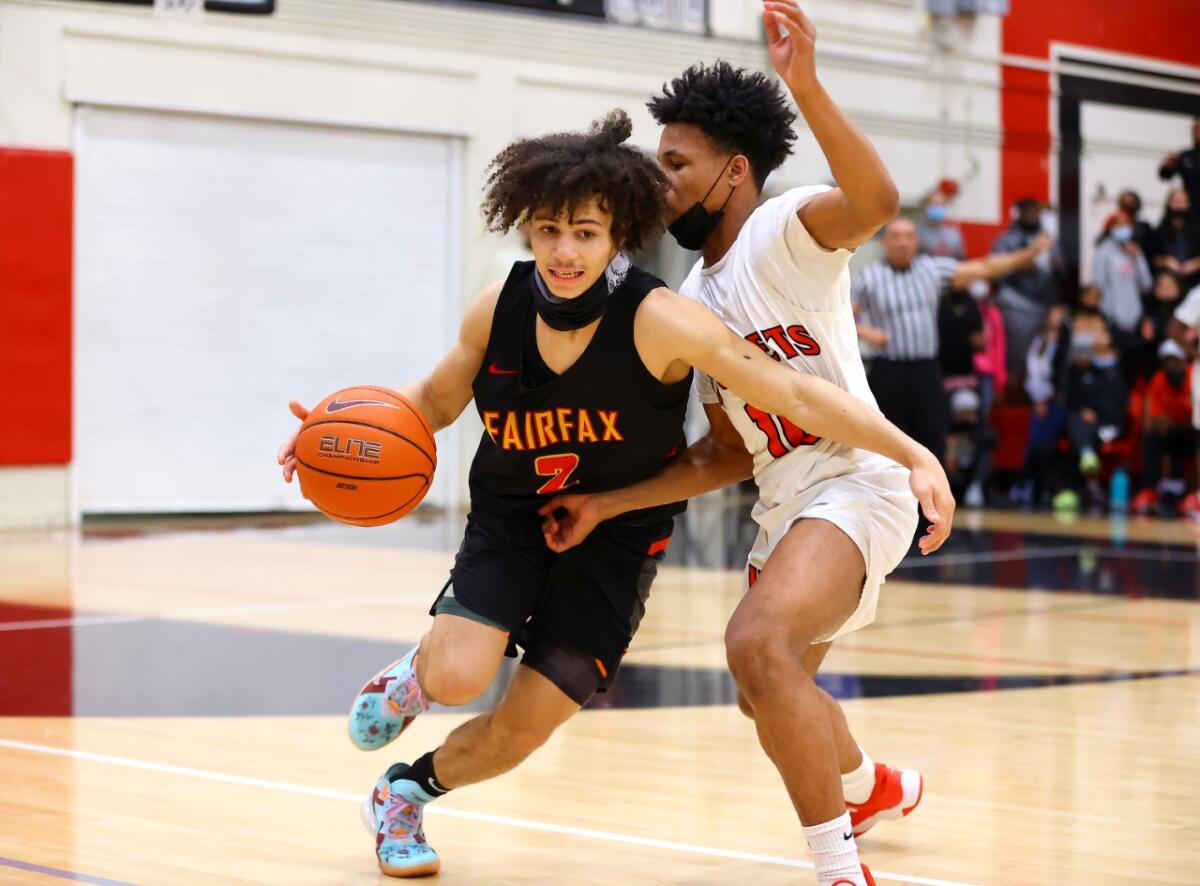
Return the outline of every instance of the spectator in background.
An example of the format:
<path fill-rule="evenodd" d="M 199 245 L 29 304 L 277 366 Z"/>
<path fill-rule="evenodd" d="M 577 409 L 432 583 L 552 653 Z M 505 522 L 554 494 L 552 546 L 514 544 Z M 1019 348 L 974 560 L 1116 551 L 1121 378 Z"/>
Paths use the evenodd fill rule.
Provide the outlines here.
<path fill-rule="evenodd" d="M 1138 327 L 1143 314 L 1143 295 L 1151 289 L 1153 281 L 1148 263 L 1140 248 L 1133 238 L 1135 231 L 1133 219 L 1123 211 L 1117 211 L 1106 222 L 1104 232 L 1094 257 L 1093 268 L 1094 281 L 1101 293 L 1101 312 L 1111 325 L 1115 344 L 1119 352 L 1122 369 L 1127 384 L 1132 383 L 1140 367 L 1141 353 Z"/>
<path fill-rule="evenodd" d="M 1061 256 L 1056 248 L 1041 255 L 1032 266 L 1026 266 L 999 281 L 998 302 L 1004 315 L 1009 376 L 1016 382 L 1024 375 L 1026 356 L 1032 340 L 1043 323 L 1047 310 L 1061 300 Z M 1009 230 L 999 237 L 992 248 L 993 255 L 1012 253 L 1029 247 L 1043 231 L 1041 206 L 1036 199 L 1025 198 L 1014 204 L 1017 215 Z"/>
<path fill-rule="evenodd" d="M 924 207 L 924 221 L 919 230 L 920 246 L 922 253 L 941 258 L 950 258 L 960 261 L 965 260 L 965 247 L 960 227 L 956 223 L 948 222 L 948 197 L 941 189 L 933 191 L 926 199 Z"/>
<path fill-rule="evenodd" d="M 938 318 L 939 359 L 950 409 L 950 435 L 955 439 L 954 453 L 947 461 L 947 468 L 956 494 L 961 494 L 966 507 L 982 507 L 985 503 L 984 487 L 991 472 L 992 454 L 997 437 L 987 421 L 988 413 L 983 404 L 980 376 L 975 369 L 975 358 L 986 346 L 982 315 L 975 300 L 968 291 L 952 288 L 941 301 Z M 986 293 L 989 283 L 985 280 L 974 280 L 969 289 L 982 284 Z"/>
<path fill-rule="evenodd" d="M 885 259 L 863 269 L 854 279 L 852 291 L 860 339 L 878 349 L 867 378 L 884 415 L 943 461 L 948 419 L 942 372 L 939 363 L 938 317 L 942 296 L 949 290 L 966 288 L 973 280 L 998 278 L 1030 264 L 1054 244 L 1049 236 L 1036 237 L 1028 247 L 1010 254 L 963 262 L 918 254 L 919 240 L 915 223 L 902 217 L 884 228 Z"/>
<path fill-rule="evenodd" d="M 1192 366 L 1191 376 L 1192 422 L 1194 427 L 1200 428 L 1200 363 L 1197 351 L 1197 338 L 1200 331 L 1200 286 L 1188 292 L 1176 309 L 1168 327 L 1168 335 L 1181 349 Z M 1193 496 L 1191 504 L 1196 504 L 1196 500 Z"/>
<path fill-rule="evenodd" d="M 1159 171 L 1160 180 L 1169 181 L 1177 175 L 1181 178 L 1185 190 L 1190 198 L 1190 207 L 1195 211 L 1200 212 L 1200 117 L 1196 117 L 1193 122 L 1192 134 L 1194 143 L 1193 147 L 1178 153 L 1172 153 L 1166 157 Z"/>
<path fill-rule="evenodd" d="M 1050 488 L 1050 478 L 1063 425 L 1064 413 L 1058 394 L 1059 381 L 1062 377 L 1070 335 L 1065 308 L 1056 304 L 1048 310 L 1042 329 L 1036 334 L 1027 354 L 1024 387 L 1032 403 L 1031 421 L 1025 459 L 1024 477 L 1012 488 L 1012 501 L 1019 505 L 1031 505 L 1046 495 Z"/>
<path fill-rule="evenodd" d="M 1100 291 L 1093 285 L 1080 293 L 1080 305 L 1073 320 L 1069 350 L 1071 364 L 1068 370 L 1063 398 L 1065 403 L 1067 435 L 1091 506 L 1102 505 L 1106 497 L 1098 480 L 1101 464 L 1099 454 L 1100 444 L 1112 442 L 1121 435 L 1128 407 L 1128 390 L 1119 367 L 1119 355 L 1099 310 Z M 1065 490 L 1056 496 L 1055 508 L 1073 509 L 1079 499 Z"/>
<path fill-rule="evenodd" d="M 1133 241 L 1140 247 L 1144 255 L 1150 257 L 1153 248 L 1154 228 L 1141 217 L 1142 201 L 1138 192 L 1130 189 L 1121 192 L 1118 198 L 1118 208 L 1132 219 L 1134 227 Z"/>
<path fill-rule="evenodd" d="M 1148 389 L 1146 423 L 1143 435 L 1143 473 L 1141 487 L 1131 506 L 1136 513 L 1150 513 L 1161 501 L 1168 513 L 1177 510 L 1194 514 L 1200 507 L 1195 491 L 1185 498 L 1186 484 L 1184 473 L 1187 464 L 1194 463 L 1197 453 L 1197 431 L 1192 422 L 1192 392 L 1186 352 L 1177 342 L 1169 339 L 1163 341 L 1158 352 L 1162 365 L 1153 378 Z M 1174 469 L 1166 479 L 1161 479 L 1163 463 L 1166 458 L 1171 459 Z"/>
<path fill-rule="evenodd" d="M 972 283 L 968 289 L 980 312 L 982 324 L 984 347 L 974 354 L 974 368 L 980 379 L 981 408 L 985 417 L 989 418 L 997 393 L 1005 389 L 1008 379 L 1006 359 L 1006 341 L 1002 313 L 992 294 L 990 281 L 979 280 Z"/>
<path fill-rule="evenodd" d="M 1139 330 L 1141 342 L 1138 364 L 1140 377 L 1149 380 L 1159 367 L 1158 349 L 1167 338 L 1170 322 L 1181 299 L 1183 292 L 1181 280 L 1173 271 L 1163 270 L 1156 275 L 1152 292 L 1144 308 Z"/>
<path fill-rule="evenodd" d="M 1191 205 L 1188 193 L 1182 189 L 1176 189 L 1170 193 L 1163 219 L 1155 233 L 1152 265 L 1157 269 L 1172 270 L 1182 278 L 1185 290 L 1189 290 L 1200 282 L 1200 223 L 1190 213 Z"/>

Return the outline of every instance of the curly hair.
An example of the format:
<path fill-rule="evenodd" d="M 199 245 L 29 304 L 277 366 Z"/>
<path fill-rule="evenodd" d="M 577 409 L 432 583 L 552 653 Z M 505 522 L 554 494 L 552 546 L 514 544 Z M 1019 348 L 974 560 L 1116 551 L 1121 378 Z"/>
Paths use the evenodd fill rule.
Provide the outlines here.
<path fill-rule="evenodd" d="M 632 133 L 632 124 L 627 114 L 619 108 L 593 124 L 588 133 L 572 132 L 552 134 L 513 143 L 500 152 L 489 164 L 483 210 L 487 230 L 500 233 L 527 222 L 537 210 L 557 216 L 564 211 L 571 213 L 594 197 L 612 217 L 612 237 L 619 246 L 636 253 L 664 227 L 667 181 L 659 166 L 642 152 L 625 144 Z"/>
<path fill-rule="evenodd" d="M 792 152 L 797 133 L 791 128 L 796 116 L 779 85 L 762 73 L 735 68 L 727 62 L 719 60 L 712 65 L 696 64 L 662 88 L 663 92 L 648 102 L 647 107 L 659 124 L 688 123 L 696 125 L 719 147 L 745 155 L 750 163 L 757 187 L 761 190 L 769 173 L 779 167 Z"/>

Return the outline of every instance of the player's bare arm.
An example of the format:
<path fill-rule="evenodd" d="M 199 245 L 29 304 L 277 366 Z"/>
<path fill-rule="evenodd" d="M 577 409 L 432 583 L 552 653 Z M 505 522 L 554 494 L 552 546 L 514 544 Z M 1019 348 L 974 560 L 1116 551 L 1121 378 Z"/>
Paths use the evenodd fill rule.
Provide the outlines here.
<path fill-rule="evenodd" d="M 681 378 L 689 365 L 702 371 L 752 405 L 785 418 L 812 434 L 883 455 L 910 469 L 910 486 L 931 523 L 929 533 L 919 542 L 923 553 L 936 551 L 950 534 L 955 503 L 943 468 L 929 450 L 915 442 L 879 413 L 837 386 L 812 374 L 796 372 L 775 362 L 750 343 L 738 337 L 704 306 L 664 288 L 649 294 L 639 311 L 635 331 L 636 346 L 650 372 L 660 378 Z M 632 492 L 633 499 L 642 499 L 644 491 Z"/>
<path fill-rule="evenodd" d="M 562 552 L 580 543 L 600 522 L 630 511 L 688 499 L 750 478 L 753 474 L 753 459 L 739 434 L 719 405 L 706 404 L 704 408 L 710 425 L 708 433 L 692 444 L 676 459 L 655 475 L 637 484 L 593 495 L 565 495 L 551 499 L 538 510 L 545 517 L 544 532 L 548 547 L 557 552 Z"/>
<path fill-rule="evenodd" d="M 458 340 L 427 377 L 398 390 L 421 411 L 436 432 L 452 424 L 472 400 L 472 382 L 483 363 L 495 308 L 502 286 L 502 282 L 496 282 L 484 288 L 470 303 L 461 322 Z M 280 447 L 277 457 L 285 482 L 291 483 L 295 469 L 295 449 L 298 430 Z M 307 418 L 309 410 L 297 401 L 291 401 L 288 406 L 293 415 L 301 421 Z"/>
<path fill-rule="evenodd" d="M 899 208 L 898 191 L 886 167 L 874 147 L 832 100 L 817 77 L 815 58 L 816 29 L 795 0 L 767 0 L 764 4 L 763 18 L 773 66 L 787 86 L 825 156 L 838 187 L 816 197 L 799 210 L 798 216 L 816 242 L 828 249 L 857 247 L 871 238 L 879 228 L 895 217 Z"/>

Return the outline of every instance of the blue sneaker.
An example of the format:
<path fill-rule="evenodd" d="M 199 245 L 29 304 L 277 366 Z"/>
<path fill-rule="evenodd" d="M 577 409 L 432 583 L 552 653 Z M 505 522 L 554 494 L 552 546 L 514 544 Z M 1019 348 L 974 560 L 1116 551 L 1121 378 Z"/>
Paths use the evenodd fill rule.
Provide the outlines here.
<path fill-rule="evenodd" d="M 427 844 L 423 829 L 423 807 L 434 798 L 424 792 L 416 782 L 405 779 L 405 774 L 409 768 L 407 764 L 397 762 L 378 781 L 374 790 L 362 807 L 363 821 L 375 838 L 377 859 L 381 872 L 390 877 L 417 877 L 435 874 L 440 870 L 440 860 L 436 852 Z"/>
<path fill-rule="evenodd" d="M 350 712 L 348 726 L 350 739 L 360 750 L 376 750 L 382 748 L 400 735 L 420 713 L 428 709 L 429 705 L 418 684 L 416 666 L 418 647 L 377 674 L 360 689 Z"/>

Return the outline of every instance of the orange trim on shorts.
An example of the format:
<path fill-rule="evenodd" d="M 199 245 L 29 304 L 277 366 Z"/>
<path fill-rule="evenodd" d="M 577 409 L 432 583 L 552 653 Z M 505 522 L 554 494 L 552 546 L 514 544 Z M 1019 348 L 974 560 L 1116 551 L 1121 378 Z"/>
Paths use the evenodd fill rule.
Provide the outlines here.
<path fill-rule="evenodd" d="M 601 675 L 602 679 L 607 679 L 608 673 L 602 661 L 597 658 L 594 661 Z"/>
<path fill-rule="evenodd" d="M 670 536 L 667 537 L 653 543 L 648 550 L 648 555 L 653 556 L 658 554 L 667 550 L 671 540 Z"/>
<path fill-rule="evenodd" d="M 748 582 L 748 586 L 752 588 L 758 579 L 762 571 L 752 565 L 748 565 L 747 568 Z"/>

